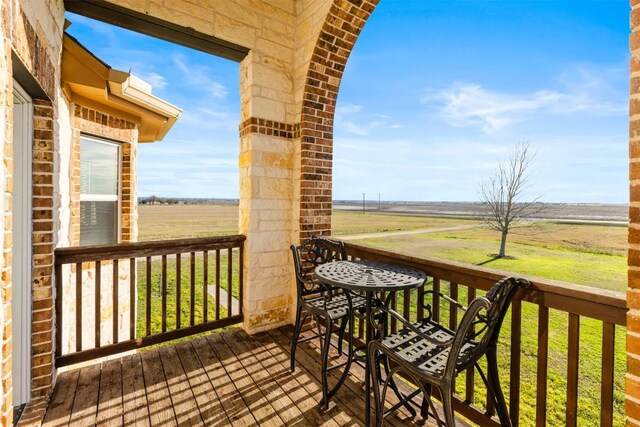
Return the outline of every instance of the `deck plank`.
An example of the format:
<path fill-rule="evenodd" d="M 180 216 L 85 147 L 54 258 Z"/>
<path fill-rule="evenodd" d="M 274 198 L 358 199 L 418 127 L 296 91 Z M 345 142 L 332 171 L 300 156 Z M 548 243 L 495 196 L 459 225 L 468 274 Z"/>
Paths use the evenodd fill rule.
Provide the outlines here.
<path fill-rule="evenodd" d="M 191 342 L 202 365 L 211 383 L 212 388 L 218 396 L 222 404 L 228 418 L 231 424 L 244 427 L 256 425 L 257 421 L 249 409 L 245 404 L 240 393 L 231 379 L 223 367 L 221 362 L 207 341 L 203 336 L 195 339 Z"/>
<path fill-rule="evenodd" d="M 280 417 L 275 413 L 262 393 L 257 387 L 244 367 L 243 362 L 238 360 L 233 353 L 227 346 L 220 334 L 212 334 L 205 337 L 217 355 L 227 373 L 240 393 L 242 398 L 253 414 L 260 426 L 278 426 L 285 425 Z"/>
<path fill-rule="evenodd" d="M 144 381 L 144 377 L 141 358 L 139 354 L 134 354 L 122 359 L 123 379 L 123 413 L 125 425 L 150 426 L 148 405 Z"/>
<path fill-rule="evenodd" d="M 216 392 L 212 386 L 205 370 L 201 363 L 191 342 L 187 341 L 176 345 L 176 350 L 184 369 L 190 386 L 194 395 L 198 409 L 205 425 L 224 425 L 230 423 L 227 417 L 224 409 Z"/>
<path fill-rule="evenodd" d="M 166 426 L 175 426 L 177 425 L 167 384 L 162 366 L 157 350 L 151 349 L 140 353 L 143 369 L 144 379 L 148 403 L 150 423 L 153 426 L 161 425 Z"/>
<path fill-rule="evenodd" d="M 62 373 L 58 379 L 58 384 L 52 395 L 50 402 L 44 421 L 43 425 L 49 427 L 57 427 L 69 425 L 71 413 L 77 389 L 79 374 L 79 370 Z"/>
<path fill-rule="evenodd" d="M 305 369 L 297 368 L 294 374 L 290 372 L 288 355 L 265 333 L 249 337 L 250 340 L 257 341 L 262 347 L 254 350 L 254 354 L 262 364 L 263 368 L 271 374 L 278 373 L 276 379 L 284 391 L 293 401 L 313 425 L 331 427 L 347 425 L 352 423 L 351 417 L 343 411 L 336 407 L 332 408 L 328 411 L 321 410 L 319 404 L 323 394 L 318 383 L 311 378 Z M 285 374 L 280 374 L 281 370 Z"/>
<path fill-rule="evenodd" d="M 183 426 L 200 426 L 205 425 L 197 409 L 197 404 L 181 362 L 176 351 L 175 346 L 164 346 L 159 348 L 158 352 L 162 363 L 176 418 L 178 425 Z"/>
<path fill-rule="evenodd" d="M 253 342 L 249 342 L 247 333 L 242 332 L 238 332 L 233 334 L 222 334 L 221 336 L 238 360 L 241 360 L 243 365 L 255 384 L 262 393 L 273 409 L 283 422 L 287 425 L 311 426 L 312 425 L 290 398 L 279 386 L 272 375 L 264 369 L 251 351 L 251 347 L 255 345 Z"/>
<path fill-rule="evenodd" d="M 283 426 L 287 425 L 336 427 L 364 425 L 363 368 L 353 364 L 348 379 L 332 400 L 328 411 L 321 409 L 320 354 L 318 345 L 312 341 L 300 344 L 297 353 L 298 363 L 293 374 L 289 369 L 291 327 L 283 328 L 250 336 L 240 329 L 221 331 L 157 348 L 143 351 L 114 360 L 85 367 L 60 374 L 44 422 L 45 426 L 141 425 L 146 426 L 208 425 L 217 426 Z M 401 413 L 389 418 L 384 425 L 407 426 L 422 422 L 422 418 L 411 419 Z M 333 372 L 329 374 L 334 382 L 337 374 Z M 388 405 L 393 402 L 390 395 Z M 434 425 L 430 418 L 428 425 Z"/>
<path fill-rule="evenodd" d="M 343 386 L 339 389 L 335 396 L 339 400 L 357 413 L 362 414 L 359 418 L 364 422 L 365 407 L 364 394 L 364 370 L 354 363 L 351 367 L 349 375 Z M 313 366 L 312 370 L 317 372 L 319 382 L 320 380 L 320 351 L 317 340 L 313 340 L 298 344 L 298 352 L 305 354 L 304 361 L 309 367 Z M 385 419 L 385 424 L 396 426 L 402 426 L 412 422 L 412 420 L 406 412 L 397 411 Z M 289 347 L 293 330 L 290 328 L 282 328 L 270 332 L 274 338 L 285 348 Z M 329 373 L 331 380 L 330 384 L 334 384 L 338 377 L 338 372 L 334 371 Z M 391 391 L 387 395 L 387 407 L 389 402 L 396 403 L 395 397 Z M 337 351 L 331 346 L 330 354 L 330 358 L 336 357 Z M 374 418 L 374 402 L 372 396 L 371 405 L 371 417 Z M 303 333 L 303 337 L 312 334 L 310 331 Z M 418 415 L 417 419 L 421 419 Z"/>
<path fill-rule="evenodd" d="M 76 425 L 91 426 L 95 425 L 97 412 L 101 372 L 102 367 L 101 364 L 96 364 L 80 369 L 76 398 L 72 409 L 70 425 Z M 57 384 L 56 388 L 61 386 Z"/>
<path fill-rule="evenodd" d="M 123 425 L 122 378 L 121 359 L 103 362 L 101 374 L 96 425 L 101 426 L 119 426 Z"/>

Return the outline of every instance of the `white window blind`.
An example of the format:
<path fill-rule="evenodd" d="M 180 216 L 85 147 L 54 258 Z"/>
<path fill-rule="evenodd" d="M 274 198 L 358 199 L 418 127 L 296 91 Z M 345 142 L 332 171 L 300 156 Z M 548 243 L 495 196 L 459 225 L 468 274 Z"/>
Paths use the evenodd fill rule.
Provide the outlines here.
<path fill-rule="evenodd" d="M 120 200 L 120 148 L 117 144 L 82 135 L 80 149 L 80 245 L 94 245 L 115 244 L 118 240 L 118 224 Z"/>

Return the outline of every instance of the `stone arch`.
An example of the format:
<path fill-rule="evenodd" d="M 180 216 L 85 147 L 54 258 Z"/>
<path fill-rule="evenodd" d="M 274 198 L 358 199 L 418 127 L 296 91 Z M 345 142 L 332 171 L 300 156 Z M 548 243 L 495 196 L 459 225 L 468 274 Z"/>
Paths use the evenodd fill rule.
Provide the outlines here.
<path fill-rule="evenodd" d="M 359 35 L 380 0 L 333 0 L 318 36 L 309 64 L 304 84 L 300 124 L 300 212 L 299 217 L 300 239 L 304 240 L 314 235 L 329 235 L 331 230 L 333 128 L 336 103 L 341 79 L 348 59 Z"/>

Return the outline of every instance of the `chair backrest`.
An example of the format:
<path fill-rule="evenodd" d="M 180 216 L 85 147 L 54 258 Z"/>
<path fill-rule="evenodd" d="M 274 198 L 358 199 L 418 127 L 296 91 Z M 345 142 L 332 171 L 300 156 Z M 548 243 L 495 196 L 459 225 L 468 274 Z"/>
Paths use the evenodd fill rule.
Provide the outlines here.
<path fill-rule="evenodd" d="M 327 289 L 315 280 L 314 270 L 318 266 L 325 263 L 334 261 L 347 259 L 346 249 L 343 242 L 333 241 L 325 238 L 315 237 L 304 242 L 298 246 L 291 245 L 291 249 L 293 256 L 298 295 L 299 297 L 318 293 Z"/>
<path fill-rule="evenodd" d="M 489 348 L 497 344 L 502 324 L 515 293 L 522 288 L 526 288 L 530 285 L 529 281 L 520 278 L 506 277 L 497 282 L 484 296 L 476 298 L 469 304 L 465 313 L 459 324 L 450 352 L 445 372 L 461 371 L 470 367 L 486 353 Z"/>

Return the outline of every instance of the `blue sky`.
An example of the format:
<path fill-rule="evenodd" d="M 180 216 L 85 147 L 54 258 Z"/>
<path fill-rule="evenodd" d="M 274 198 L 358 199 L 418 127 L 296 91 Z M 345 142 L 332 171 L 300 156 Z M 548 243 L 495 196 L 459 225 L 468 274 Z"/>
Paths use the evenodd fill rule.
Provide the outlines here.
<path fill-rule="evenodd" d="M 479 180 L 491 174 L 518 141 L 528 140 L 537 153 L 531 171 L 534 185 L 529 196 L 555 202 L 628 202 L 628 55 L 629 11 L 628 0 L 454 1 L 382 0 L 364 29 L 349 60 L 341 86 L 335 121 L 334 152 L 334 199 L 378 198 L 380 192 L 383 200 L 476 201 Z M 155 94 L 185 109 L 181 118 L 163 142 L 139 147 L 139 195 L 238 198 L 238 168 L 239 73 L 237 64 L 70 14 L 73 24 L 68 31 L 113 67 L 130 71 L 153 84 Z"/>

